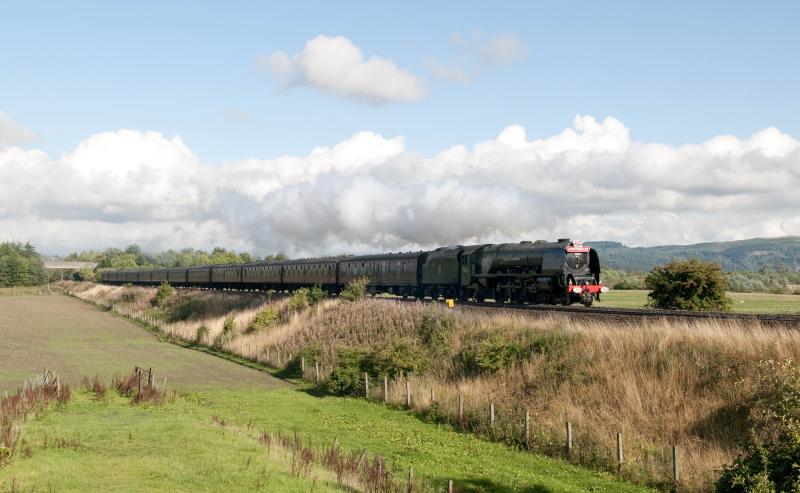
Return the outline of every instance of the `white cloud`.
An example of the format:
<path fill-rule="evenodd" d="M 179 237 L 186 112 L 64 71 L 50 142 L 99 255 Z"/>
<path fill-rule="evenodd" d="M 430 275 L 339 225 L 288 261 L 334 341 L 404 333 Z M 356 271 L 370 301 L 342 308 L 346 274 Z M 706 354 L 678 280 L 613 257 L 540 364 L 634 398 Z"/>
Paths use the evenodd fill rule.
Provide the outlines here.
<path fill-rule="evenodd" d="M 519 37 L 512 33 L 502 33 L 493 36 L 479 30 L 474 30 L 465 35 L 458 32 L 453 33 L 450 38 L 450 44 L 455 50 L 452 62 L 446 63 L 434 58 L 430 58 L 425 61 L 425 66 L 434 78 L 450 82 L 467 83 L 491 69 L 500 66 L 507 65 L 522 61 L 527 57 L 528 51 L 527 46 Z"/>
<path fill-rule="evenodd" d="M 517 62 L 526 58 L 527 54 L 527 48 L 522 40 L 512 33 L 503 33 L 491 36 L 479 30 L 474 30 L 466 36 L 458 32 L 451 34 L 451 43 L 456 46 L 482 59 L 486 64 L 508 64 Z"/>
<path fill-rule="evenodd" d="M 341 36 L 331 37 L 320 35 L 306 42 L 304 50 L 292 57 L 280 50 L 259 58 L 259 65 L 272 74 L 286 87 L 297 86 L 306 86 L 315 88 L 330 94 L 374 104 L 393 102 L 414 101 L 421 99 L 426 95 L 426 86 L 423 80 L 400 68 L 391 59 L 375 56 L 365 59 L 361 49 L 347 38 Z"/>
<path fill-rule="evenodd" d="M 11 147 L 0 150 L 0 227 L 5 239 L 34 241 L 45 252 L 139 242 L 150 248 L 226 246 L 266 253 L 282 250 L 294 255 L 406 250 L 447 244 L 565 237 L 618 240 L 634 245 L 699 242 L 761 236 L 800 234 L 800 218 L 796 190 L 800 188 L 800 142 L 772 127 L 745 138 L 721 135 L 697 144 L 675 146 L 631 140 L 629 130 L 617 119 L 577 116 L 569 128 L 545 138 L 530 138 L 522 126 L 512 125 L 500 131 L 497 137 L 469 146 L 455 145 L 428 157 L 407 150 L 402 137 L 387 138 L 372 132 L 361 132 L 334 146 L 314 148 L 308 155 L 246 160 L 215 165 L 203 164 L 178 137 L 168 138 L 158 133 L 123 130 L 94 135 L 57 160 L 40 151 Z"/>
<path fill-rule="evenodd" d="M 19 145 L 31 141 L 35 136 L 33 132 L 23 127 L 14 121 L 9 115 L 2 111 L 0 111 L 0 148 Z"/>

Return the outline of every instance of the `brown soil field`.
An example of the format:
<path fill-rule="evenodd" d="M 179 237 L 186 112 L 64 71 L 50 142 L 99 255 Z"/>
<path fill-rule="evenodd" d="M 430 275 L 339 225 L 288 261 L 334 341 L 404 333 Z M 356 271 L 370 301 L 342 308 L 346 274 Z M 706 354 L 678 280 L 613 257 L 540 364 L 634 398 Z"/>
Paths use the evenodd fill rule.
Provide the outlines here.
<path fill-rule="evenodd" d="M 54 370 L 68 383 L 77 385 L 83 376 L 122 374 L 128 373 L 137 365 L 147 368 L 152 367 L 156 380 L 161 382 L 166 376 L 168 387 L 182 389 L 239 388 L 275 388 L 290 385 L 270 375 L 197 351 L 162 342 L 154 335 L 126 320 L 67 296 L 23 296 L 0 296 L 0 392 L 17 388 L 26 380 L 42 373 L 46 369 Z"/>

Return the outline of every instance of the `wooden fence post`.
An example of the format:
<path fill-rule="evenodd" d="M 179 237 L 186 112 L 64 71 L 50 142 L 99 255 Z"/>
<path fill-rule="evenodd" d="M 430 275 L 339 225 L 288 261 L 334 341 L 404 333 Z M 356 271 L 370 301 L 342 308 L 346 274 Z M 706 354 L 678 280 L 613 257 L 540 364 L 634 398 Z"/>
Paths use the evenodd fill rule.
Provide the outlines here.
<path fill-rule="evenodd" d="M 384 374 L 384 402 L 388 404 L 389 399 L 388 392 L 388 376 Z"/>
<path fill-rule="evenodd" d="M 304 377 L 305 369 L 305 358 L 303 357 L 301 357 L 301 377 Z"/>
<path fill-rule="evenodd" d="M 435 402 L 435 394 L 433 386 L 431 387 L 431 391 L 430 400 L 432 406 Z"/>
<path fill-rule="evenodd" d="M 494 428 L 495 420 L 495 406 L 493 402 L 491 402 L 490 405 L 490 425 L 493 429 Z"/>
<path fill-rule="evenodd" d="M 320 377 L 319 362 L 317 361 L 315 361 L 315 379 L 316 383 L 319 383 Z"/>
<path fill-rule="evenodd" d="M 680 480 L 679 463 L 677 445 L 672 445 L 672 463 L 673 481 L 676 487 Z"/>
<path fill-rule="evenodd" d="M 463 429 L 464 425 L 464 399 L 462 394 L 459 394 L 459 422 Z"/>
<path fill-rule="evenodd" d="M 525 415 L 525 441 L 526 447 L 530 448 L 530 415 L 529 411 L 526 410 Z"/>
<path fill-rule="evenodd" d="M 368 371 L 364 373 L 365 393 L 365 398 L 369 400 L 369 378 Z"/>
<path fill-rule="evenodd" d="M 618 470 L 621 471 L 623 466 L 623 458 L 622 437 L 622 433 L 617 433 L 616 438 L 617 458 L 618 466 Z"/>
<path fill-rule="evenodd" d="M 406 376 L 406 382 L 405 380 L 406 388 L 406 405 L 409 409 L 411 406 L 411 391 L 410 382 L 408 378 Z"/>
<path fill-rule="evenodd" d="M 573 435 L 571 422 L 567 421 L 566 425 L 567 435 L 567 455 L 570 456 L 572 455 L 573 445 Z"/>
<path fill-rule="evenodd" d="M 412 493 L 413 491 L 413 483 L 414 479 L 413 472 L 413 467 L 410 466 L 408 472 L 408 482 L 407 491 L 408 493 Z"/>
<path fill-rule="evenodd" d="M 453 480 L 449 480 L 448 483 L 448 493 L 453 493 L 454 489 Z"/>

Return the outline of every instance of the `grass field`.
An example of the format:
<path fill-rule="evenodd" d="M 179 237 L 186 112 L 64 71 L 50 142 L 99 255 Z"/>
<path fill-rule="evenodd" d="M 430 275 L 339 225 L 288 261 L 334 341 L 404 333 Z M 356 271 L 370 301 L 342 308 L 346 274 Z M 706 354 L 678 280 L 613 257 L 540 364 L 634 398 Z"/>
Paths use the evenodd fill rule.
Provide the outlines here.
<path fill-rule="evenodd" d="M 800 313 L 800 296 L 796 295 L 769 294 L 763 293 L 737 293 L 729 292 L 728 296 L 733 300 L 732 311 L 746 313 Z M 630 308 L 643 308 L 648 300 L 646 290 L 613 290 L 602 296 L 602 302 L 598 306 Z"/>
<path fill-rule="evenodd" d="M 201 352 L 186 350 L 165 342 L 160 342 L 157 337 L 132 325 L 123 319 L 90 307 L 83 302 L 64 296 L 15 296 L 0 298 L 0 333 L 3 339 L 0 345 L 0 392 L 14 389 L 33 375 L 40 374 L 46 369 L 56 370 L 66 381 L 76 385 L 83 376 L 103 375 L 109 378 L 115 373 L 129 373 L 135 365 L 153 369 L 157 380 L 167 377 L 170 385 L 181 389 L 195 389 L 223 387 L 237 387 L 265 388 L 287 386 L 284 382 L 257 371 L 241 366 L 231 364 Z"/>
<path fill-rule="evenodd" d="M 460 491 L 532 491 L 536 492 L 585 491 L 642 491 L 646 489 L 617 481 L 608 474 L 593 472 L 560 461 L 548 459 L 423 422 L 407 412 L 353 398 L 318 397 L 261 373 L 199 352 L 160 342 L 140 327 L 67 297 L 15 297 L 0 299 L 0 331 L 14 343 L 0 346 L 0 375 L 6 388 L 47 368 L 56 369 L 70 382 L 87 375 L 128 372 L 135 363 L 153 367 L 157 374 L 169 376 L 168 386 L 184 390 L 174 401 L 161 407 L 137 407 L 117 395 L 103 401 L 84 391 L 75 391 L 73 400 L 63 408 L 50 411 L 26 424 L 22 449 L 7 466 L 0 467 L 0 490 L 107 491 L 335 491 L 340 489 L 328 471 L 315 467 L 308 475 L 291 475 L 293 457 L 285 453 L 267 454 L 254 434 L 262 429 L 290 434 L 297 431 L 321 447 L 337 439 L 347 450 L 367 449 L 369 454 L 381 454 L 401 470 L 413 464 L 417 475 L 430 479 L 439 491 L 452 478 Z"/>

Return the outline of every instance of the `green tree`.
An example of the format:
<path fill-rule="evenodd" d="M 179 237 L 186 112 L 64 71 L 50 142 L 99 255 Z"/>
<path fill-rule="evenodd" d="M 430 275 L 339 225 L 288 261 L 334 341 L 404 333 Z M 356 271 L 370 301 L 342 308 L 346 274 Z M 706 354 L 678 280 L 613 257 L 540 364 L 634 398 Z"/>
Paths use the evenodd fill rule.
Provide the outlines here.
<path fill-rule="evenodd" d="M 95 282 L 96 278 L 95 272 L 90 268 L 86 267 L 81 269 L 74 274 L 75 279 L 79 281 L 86 281 Z"/>
<path fill-rule="evenodd" d="M 32 285 L 40 284 L 45 282 L 47 278 L 43 263 L 39 255 L 31 243 L 2 243 L 0 246 L 0 286 L 5 287 Z"/>
<path fill-rule="evenodd" d="M 645 278 L 646 285 L 652 289 L 648 296 L 650 300 L 649 305 L 655 308 L 708 311 L 716 310 L 725 311 L 730 309 L 731 301 L 725 296 L 726 284 L 726 278 L 719 264 L 712 262 L 701 261 L 697 259 L 675 260 L 664 266 L 659 266 L 652 269 Z"/>

